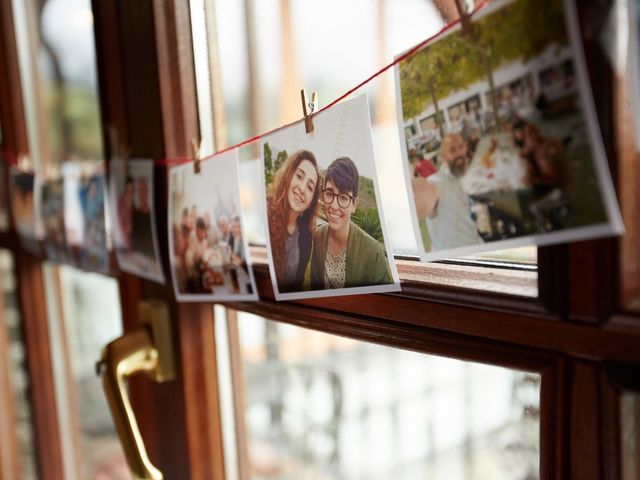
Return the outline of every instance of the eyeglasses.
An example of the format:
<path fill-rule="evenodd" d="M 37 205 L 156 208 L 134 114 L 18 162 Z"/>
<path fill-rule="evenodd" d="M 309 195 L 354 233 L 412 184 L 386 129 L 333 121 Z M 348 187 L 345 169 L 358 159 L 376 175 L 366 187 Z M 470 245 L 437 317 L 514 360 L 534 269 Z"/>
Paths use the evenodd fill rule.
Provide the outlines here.
<path fill-rule="evenodd" d="M 325 188 L 322 192 L 322 200 L 325 205 L 331 205 L 336 197 L 338 204 L 341 208 L 348 208 L 351 204 L 354 199 L 354 197 L 348 194 L 344 193 L 337 194 Z"/>

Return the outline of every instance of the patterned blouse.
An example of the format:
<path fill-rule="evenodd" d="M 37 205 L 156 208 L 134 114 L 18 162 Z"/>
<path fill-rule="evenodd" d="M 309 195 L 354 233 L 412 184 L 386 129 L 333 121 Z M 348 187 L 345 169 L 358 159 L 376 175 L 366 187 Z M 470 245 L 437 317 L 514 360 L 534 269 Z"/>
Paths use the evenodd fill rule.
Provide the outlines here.
<path fill-rule="evenodd" d="M 331 289 L 342 288 L 345 286 L 346 266 L 346 247 L 339 255 L 333 255 L 328 249 L 325 261 L 324 285 L 326 289 Z"/>

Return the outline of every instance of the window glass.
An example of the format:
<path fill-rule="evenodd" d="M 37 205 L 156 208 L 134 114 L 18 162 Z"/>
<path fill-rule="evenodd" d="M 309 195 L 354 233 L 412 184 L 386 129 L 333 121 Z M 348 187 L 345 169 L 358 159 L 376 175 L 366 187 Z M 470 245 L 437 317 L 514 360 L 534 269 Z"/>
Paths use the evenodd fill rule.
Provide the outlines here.
<path fill-rule="evenodd" d="M 101 133 L 93 20 L 90 0 L 13 0 L 19 63 L 29 143 L 30 157 L 35 168 L 56 166 L 64 160 L 100 161 L 103 149 Z"/>
<path fill-rule="evenodd" d="M 29 377 L 26 362 L 26 349 L 22 332 L 22 322 L 18 306 L 13 257 L 10 251 L 0 249 L 0 283 L 4 310 L 2 317 L 5 323 L 0 328 L 6 329 L 8 341 L 8 349 L 10 376 L 13 398 L 13 403 L 16 409 L 17 433 L 20 451 L 20 468 L 23 480 L 29 480 L 37 478 L 33 425 L 32 420 L 32 408 L 29 396 Z"/>
<path fill-rule="evenodd" d="M 58 166 L 64 161 L 77 160 L 93 163 L 103 161 L 103 156 L 93 19 L 90 0 L 14 0 L 20 66 L 31 156 L 35 167 L 41 171 Z M 118 479 L 130 477 L 99 380 L 95 373 L 95 364 L 104 345 L 121 334 L 120 304 L 117 282 L 109 277 L 83 272 L 73 268 L 45 264 L 45 289 L 55 377 L 55 391 L 59 417 L 65 479 Z"/>
<path fill-rule="evenodd" d="M 122 324 L 120 312 L 117 281 L 103 275 L 83 272 L 71 267 L 49 267 L 47 271 L 47 291 L 58 283 L 60 305 L 55 298 L 48 298 L 50 306 L 59 308 L 61 318 L 49 307 L 52 338 L 58 354 L 53 357 L 54 364 L 62 365 L 58 369 L 56 393 L 62 425 L 63 435 L 74 441 L 80 448 L 76 451 L 66 450 L 67 468 L 74 468 L 77 476 L 68 478 L 115 479 L 131 478 L 113 423 L 100 380 L 96 374 L 95 365 L 104 346 L 122 334 Z M 55 292 L 48 291 L 48 296 Z"/>
<path fill-rule="evenodd" d="M 238 316 L 240 366 L 236 373 L 236 406 L 247 431 L 238 435 L 246 440 L 246 445 L 238 443 L 238 458 L 247 463 L 239 469 L 253 479 L 339 478 L 344 479 L 446 479 L 489 478 L 493 479 L 538 478 L 540 375 L 385 347 L 274 322 L 239 311 Z"/>
<path fill-rule="evenodd" d="M 228 2 L 216 0 L 214 21 L 207 26 L 215 30 L 220 62 L 219 70 L 221 87 L 227 125 L 212 128 L 226 128 L 229 144 L 234 144 L 252 136 L 301 118 L 300 88 L 318 91 L 320 107 L 326 105 L 390 62 L 394 57 L 442 28 L 445 22 L 433 2 L 416 0 L 397 2 L 358 0 L 346 3 L 339 0 L 311 4 L 302 0 Z M 368 93 L 381 198 L 393 250 L 396 255 L 412 256 L 417 252 L 406 191 L 396 115 L 394 70 L 390 69 L 360 89 L 355 94 Z M 255 244 L 265 245 L 259 159 L 259 145 L 255 144 L 244 148 L 241 180 L 249 241 Z M 536 248 L 530 247 L 513 253 L 504 251 L 488 257 L 514 263 L 536 264 Z M 205 139 L 213 136 L 213 132 L 204 130 L 202 134 Z M 195 43 L 196 56 L 203 47 Z"/>
<path fill-rule="evenodd" d="M 622 480 L 634 480 L 640 478 L 640 394 L 636 392 L 626 392 L 621 395 L 620 402 L 620 424 L 621 456 L 620 461 L 622 468 Z"/>

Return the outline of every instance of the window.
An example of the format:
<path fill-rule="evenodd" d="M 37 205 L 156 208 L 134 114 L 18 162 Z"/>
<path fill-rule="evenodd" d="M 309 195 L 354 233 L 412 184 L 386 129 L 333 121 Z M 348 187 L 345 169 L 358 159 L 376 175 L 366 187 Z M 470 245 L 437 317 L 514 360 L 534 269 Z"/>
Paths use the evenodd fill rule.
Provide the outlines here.
<path fill-rule="evenodd" d="M 89 373 L 91 351 L 99 358 L 98 343 L 137 326 L 138 302 L 157 297 L 167 302 L 171 315 L 178 372 L 176 380 L 158 386 L 141 377 L 130 380 L 129 391 L 150 458 L 168 478 L 255 478 L 254 468 L 293 467 L 308 471 L 339 468 L 355 477 L 372 473 L 352 445 L 371 427 L 372 452 L 386 449 L 384 434 L 394 430 L 390 405 L 398 401 L 399 449 L 406 447 L 403 431 L 407 416 L 426 426 L 434 414 L 426 404 L 440 395 L 416 381 L 417 406 L 407 404 L 408 390 L 379 388 L 377 382 L 407 381 L 387 371 L 446 364 L 462 378 L 445 404 L 464 418 L 451 435 L 449 457 L 441 450 L 439 462 L 459 461 L 463 479 L 467 468 L 488 468 L 498 478 L 504 468 L 522 468 L 517 474 L 546 478 L 627 478 L 634 475 L 622 461 L 638 450 L 627 427 L 634 416 L 634 392 L 603 405 L 608 370 L 638 372 L 640 335 L 637 311 L 629 307 L 633 283 L 622 283 L 622 270 L 634 268 L 635 229 L 621 240 L 609 239 L 538 249 L 537 267 L 525 262 L 515 270 L 503 268 L 503 256 L 488 267 L 438 264 L 429 267 L 400 257 L 403 283 L 402 293 L 275 303 L 264 258 L 261 225 L 252 182 L 259 182 L 251 161 L 255 154 L 250 145 L 243 151 L 244 201 L 251 218 L 260 302 L 218 306 L 176 303 L 171 290 L 125 274 L 109 280 L 50 267 L 21 249 L 14 234 L 0 235 L 0 245 L 14 254 L 32 404 L 37 470 L 42 477 L 60 479 L 95 473 L 88 441 L 73 447 L 81 427 L 111 448 L 110 431 L 72 415 L 74 404 L 54 387 L 62 378 L 72 386 L 62 390 L 70 398 L 84 381 L 93 395 Z M 212 15 L 213 1 L 176 0 L 169 2 L 93 2 L 100 108 L 92 104 L 92 118 L 100 116 L 97 152 L 109 151 L 107 124 L 131 147 L 132 156 L 165 159 L 191 155 L 191 139 L 202 137 L 212 150 L 299 117 L 298 88 L 319 89 L 321 104 L 353 85 L 405 47 L 416 42 L 456 15 L 453 2 L 384 1 L 308 5 L 293 1 L 273 2 L 216 3 L 217 23 Z M 0 92 L 0 112 L 3 128 L 2 148 L 44 159 L 45 146 L 27 140 L 27 131 L 45 135 L 41 100 L 29 98 L 29 92 L 46 92 L 32 80 L 52 66 L 29 66 L 33 56 L 16 55 L 16 45 L 25 48 L 25 30 L 12 28 L 26 18 L 25 2 L 4 2 L 0 7 L 0 71 L 7 72 L 6 88 Z M 591 24 L 593 35 L 584 39 L 602 128 L 613 169 L 632 163 L 618 138 L 624 85 L 616 83 L 600 50 L 601 27 Z M 392 85 L 384 75 L 370 86 L 377 145 L 383 159 L 397 151 Z M 337 437 L 328 428 L 319 428 L 298 451 L 287 448 L 298 433 L 299 403 L 307 395 L 319 395 L 321 406 L 310 418 L 326 423 L 337 417 L 344 423 Z M 478 379 L 493 383 L 491 403 L 502 404 L 478 427 L 464 399 L 475 398 Z M 360 409 L 352 385 L 334 387 L 337 372 L 343 376 L 360 364 L 377 395 L 360 396 Z M 281 400 L 265 391 L 249 372 L 271 369 L 290 387 Z M 400 466 L 407 472 L 432 448 L 427 427 L 418 429 L 423 438 L 405 449 Z M 497 443 L 481 442 L 482 448 L 512 446 L 521 458 L 512 466 L 508 454 L 479 455 L 477 435 Z M 608 17 L 603 2 L 581 2 L 582 21 Z M 167 164 L 156 165 L 158 211 L 165 209 Z M 400 214 L 393 243 L 399 254 L 412 255 Z M 206 95 L 195 89 L 203 58 L 211 81 Z M 259 341 L 250 348 L 252 334 L 277 331 L 280 340 Z M 393 184 L 402 184 L 401 175 L 382 164 L 379 172 Z M 247 43 L 247 63 L 239 62 L 230 46 Z M 60 354 L 67 352 L 64 378 L 54 371 Z M 407 200 L 386 194 L 389 212 Z M 280 430 L 264 430 L 281 409 Z M 191 47 L 207 37 L 206 56 Z M 166 252 L 167 238 L 160 219 L 160 245 Z M 389 457 L 380 454 L 377 465 L 392 468 Z M 340 9 L 341 16 L 328 23 L 326 12 Z M 353 62 L 335 63 L 348 48 Z M 338 410 L 332 394 L 341 390 L 343 405 Z M 65 329 L 85 332 L 80 338 L 62 335 Z M 637 197 L 623 180 L 624 199 Z M 402 37 L 378 34 L 392 31 L 399 24 Z M 295 342 L 315 339 L 303 351 Z M 46 9 L 62 4 L 61 0 L 47 0 Z M 317 38 L 337 38 L 325 47 Z M 78 147 L 73 153 L 89 157 L 91 153 Z M 307 394 L 305 376 L 313 378 Z M 66 350 L 58 346 L 64 338 L 69 344 Z M 228 338 L 216 329 L 227 326 Z M 98 293 L 109 300 L 93 302 Z M 280 44 L 287 37 L 301 41 Z"/>

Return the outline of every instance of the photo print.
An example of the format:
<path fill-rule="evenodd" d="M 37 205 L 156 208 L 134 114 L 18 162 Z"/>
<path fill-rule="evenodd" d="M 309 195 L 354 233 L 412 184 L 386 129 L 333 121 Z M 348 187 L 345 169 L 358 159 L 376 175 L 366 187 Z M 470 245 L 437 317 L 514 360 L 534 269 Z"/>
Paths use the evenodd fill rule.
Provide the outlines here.
<path fill-rule="evenodd" d="M 36 178 L 34 173 L 20 170 L 16 167 L 10 167 L 10 197 L 11 209 L 15 228 L 23 247 L 30 252 L 36 255 L 40 254 L 39 242 L 37 238 L 35 188 Z"/>
<path fill-rule="evenodd" d="M 266 199 L 267 241 L 271 275 L 277 300 L 397 291 L 401 289 L 380 204 L 374 157 L 367 97 L 362 95 L 313 116 L 314 131 L 306 134 L 303 120 L 263 137 L 261 144 L 263 155 L 262 165 Z"/>
<path fill-rule="evenodd" d="M 424 261 L 536 243 L 541 245 L 622 233 L 623 228 L 597 122 L 579 39 L 577 19 L 572 3 L 552 0 L 500 0 L 489 4 L 403 60 L 396 66 L 397 101 L 405 171 L 416 237 Z"/>
<path fill-rule="evenodd" d="M 114 245 L 119 266 L 121 270 L 159 283 L 164 283 L 164 279 L 159 252 L 155 219 L 153 181 L 153 160 L 147 159 L 133 159 L 126 162 L 122 159 L 112 159 L 110 163 L 110 188 L 109 192 L 110 210 L 113 214 L 113 220 Z"/>
<path fill-rule="evenodd" d="M 105 202 L 105 175 L 102 167 L 81 177 L 77 194 L 79 198 L 82 217 L 82 238 L 79 251 L 79 264 L 81 268 L 92 271 L 109 272 L 109 260 L 107 244 L 107 236 Z"/>
<path fill-rule="evenodd" d="M 9 205 L 9 196 L 5 186 L 8 185 L 7 175 L 8 175 L 6 159 L 0 151 L 0 232 L 8 232 L 10 228 Z"/>
<path fill-rule="evenodd" d="M 235 149 L 201 163 L 200 173 L 195 173 L 192 163 L 171 168 L 169 175 L 169 210 L 168 229 L 172 275 L 175 294 L 178 301 L 242 301 L 258 299 L 253 271 L 251 267 L 241 209 L 238 173 L 238 153 Z"/>
<path fill-rule="evenodd" d="M 41 232 L 41 236 L 46 257 L 50 260 L 59 263 L 70 262 L 71 256 L 66 237 L 65 215 L 64 192 L 64 179 L 60 176 L 59 178 L 45 179 L 38 183 L 39 192 L 38 196 Z"/>

